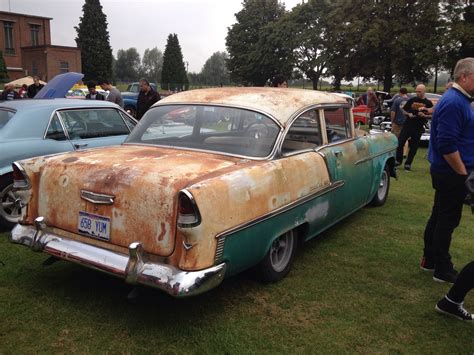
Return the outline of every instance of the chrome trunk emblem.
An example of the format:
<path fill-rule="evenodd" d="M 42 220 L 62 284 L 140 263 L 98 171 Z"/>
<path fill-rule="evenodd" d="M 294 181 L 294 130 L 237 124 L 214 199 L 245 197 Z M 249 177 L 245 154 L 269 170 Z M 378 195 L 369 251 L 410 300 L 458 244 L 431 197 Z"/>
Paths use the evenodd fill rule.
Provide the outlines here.
<path fill-rule="evenodd" d="M 81 191 L 81 198 L 92 203 L 97 204 L 101 204 L 110 205 L 114 203 L 115 196 L 111 195 L 96 193 L 90 191 L 82 190 Z"/>

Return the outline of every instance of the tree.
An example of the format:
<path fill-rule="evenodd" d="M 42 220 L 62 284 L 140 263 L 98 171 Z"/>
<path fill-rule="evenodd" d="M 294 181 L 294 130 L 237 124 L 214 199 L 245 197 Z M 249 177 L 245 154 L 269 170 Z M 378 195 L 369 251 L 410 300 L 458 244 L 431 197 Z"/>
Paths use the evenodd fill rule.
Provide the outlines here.
<path fill-rule="evenodd" d="M 115 71 L 117 79 L 121 81 L 127 82 L 134 81 L 138 80 L 139 75 L 141 66 L 140 55 L 135 47 L 133 47 L 126 50 L 119 49 L 117 53 L 117 59 L 115 63 Z"/>
<path fill-rule="evenodd" d="M 226 85 L 230 84 L 230 79 L 228 69 L 227 71 L 226 61 L 228 57 L 225 52 L 214 52 L 211 57 L 207 59 L 201 71 L 200 75 L 200 79 L 202 82 L 202 84 L 213 86 Z"/>
<path fill-rule="evenodd" d="M 84 75 L 84 80 L 91 80 L 110 79 L 112 76 L 112 63 L 113 59 L 112 50 L 109 41 L 109 35 L 107 27 L 107 20 L 99 0 L 85 0 L 83 7 L 83 15 L 80 19 L 79 25 L 75 27 L 77 33 L 76 42 L 78 47 L 81 51 L 82 71 Z"/>
<path fill-rule="evenodd" d="M 9 81 L 8 71 L 7 70 L 2 51 L 0 51 L 0 83 L 5 83 Z"/>
<path fill-rule="evenodd" d="M 288 70 L 288 65 L 282 65 L 282 63 L 287 64 L 285 56 L 278 52 L 280 46 L 269 37 L 276 38 L 275 33 L 279 29 L 271 26 L 271 24 L 279 20 L 285 13 L 285 6 L 277 0 L 243 0 L 243 9 L 236 14 L 237 23 L 231 26 L 226 37 L 226 44 L 229 55 L 227 66 L 230 72 L 231 79 L 236 82 L 246 85 L 262 86 L 278 72 L 285 71 L 283 74 L 289 75 L 292 69 Z"/>
<path fill-rule="evenodd" d="M 150 49 L 146 49 L 143 56 L 141 68 L 141 75 L 149 80 L 149 81 L 158 83 L 161 78 L 161 74 L 163 62 L 163 55 L 161 51 L 156 47 Z"/>
<path fill-rule="evenodd" d="M 165 90 L 182 90 L 188 88 L 189 84 L 181 50 L 178 39 L 177 34 L 169 34 L 163 57 L 163 63 L 161 81 L 161 87 Z"/>

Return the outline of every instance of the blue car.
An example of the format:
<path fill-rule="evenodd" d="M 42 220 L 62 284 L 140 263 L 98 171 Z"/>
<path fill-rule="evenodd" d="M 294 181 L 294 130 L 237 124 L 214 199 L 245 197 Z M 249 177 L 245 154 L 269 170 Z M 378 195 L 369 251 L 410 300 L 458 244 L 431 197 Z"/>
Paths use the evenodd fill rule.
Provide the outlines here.
<path fill-rule="evenodd" d="M 20 213 L 20 208 L 12 188 L 12 162 L 31 157 L 97 147 L 121 144 L 136 124 L 135 120 L 116 104 L 97 100 L 46 99 L 18 100 L 0 102 L 0 224 L 5 227 L 12 227 L 18 220 Z"/>

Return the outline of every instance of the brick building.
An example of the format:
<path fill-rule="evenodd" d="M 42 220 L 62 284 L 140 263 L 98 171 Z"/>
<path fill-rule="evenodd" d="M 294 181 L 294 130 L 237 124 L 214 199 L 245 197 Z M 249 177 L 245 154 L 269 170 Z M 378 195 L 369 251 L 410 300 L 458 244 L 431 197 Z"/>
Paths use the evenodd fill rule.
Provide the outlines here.
<path fill-rule="evenodd" d="M 0 50 L 2 50 L 10 79 L 14 80 L 29 75 L 37 75 L 43 80 L 48 81 L 56 75 L 62 73 L 72 71 L 81 72 L 81 53 L 79 49 L 75 47 L 58 46 L 51 44 L 50 24 L 51 18 L 0 11 L 0 33 Z"/>

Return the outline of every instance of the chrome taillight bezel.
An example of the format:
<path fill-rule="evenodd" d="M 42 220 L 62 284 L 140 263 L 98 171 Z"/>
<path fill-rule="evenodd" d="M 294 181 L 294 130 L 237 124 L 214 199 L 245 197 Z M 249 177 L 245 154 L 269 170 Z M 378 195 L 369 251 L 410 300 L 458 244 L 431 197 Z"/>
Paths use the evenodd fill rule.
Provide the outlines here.
<path fill-rule="evenodd" d="M 31 188 L 31 183 L 29 178 L 21 164 L 17 162 L 13 162 L 12 164 L 13 174 L 13 188 L 18 191 L 19 190 L 27 190 Z M 24 178 L 20 179 L 18 178 L 17 174 L 19 174 Z"/>
<path fill-rule="evenodd" d="M 178 195 L 177 216 L 177 223 L 178 227 L 183 228 L 191 228 L 200 225 L 201 221 L 201 216 L 197 205 L 195 200 L 193 196 L 189 191 L 185 190 L 181 190 Z M 180 211 L 181 209 L 181 204 L 182 198 L 187 199 L 191 206 L 193 213 L 191 214 L 182 215 Z"/>

